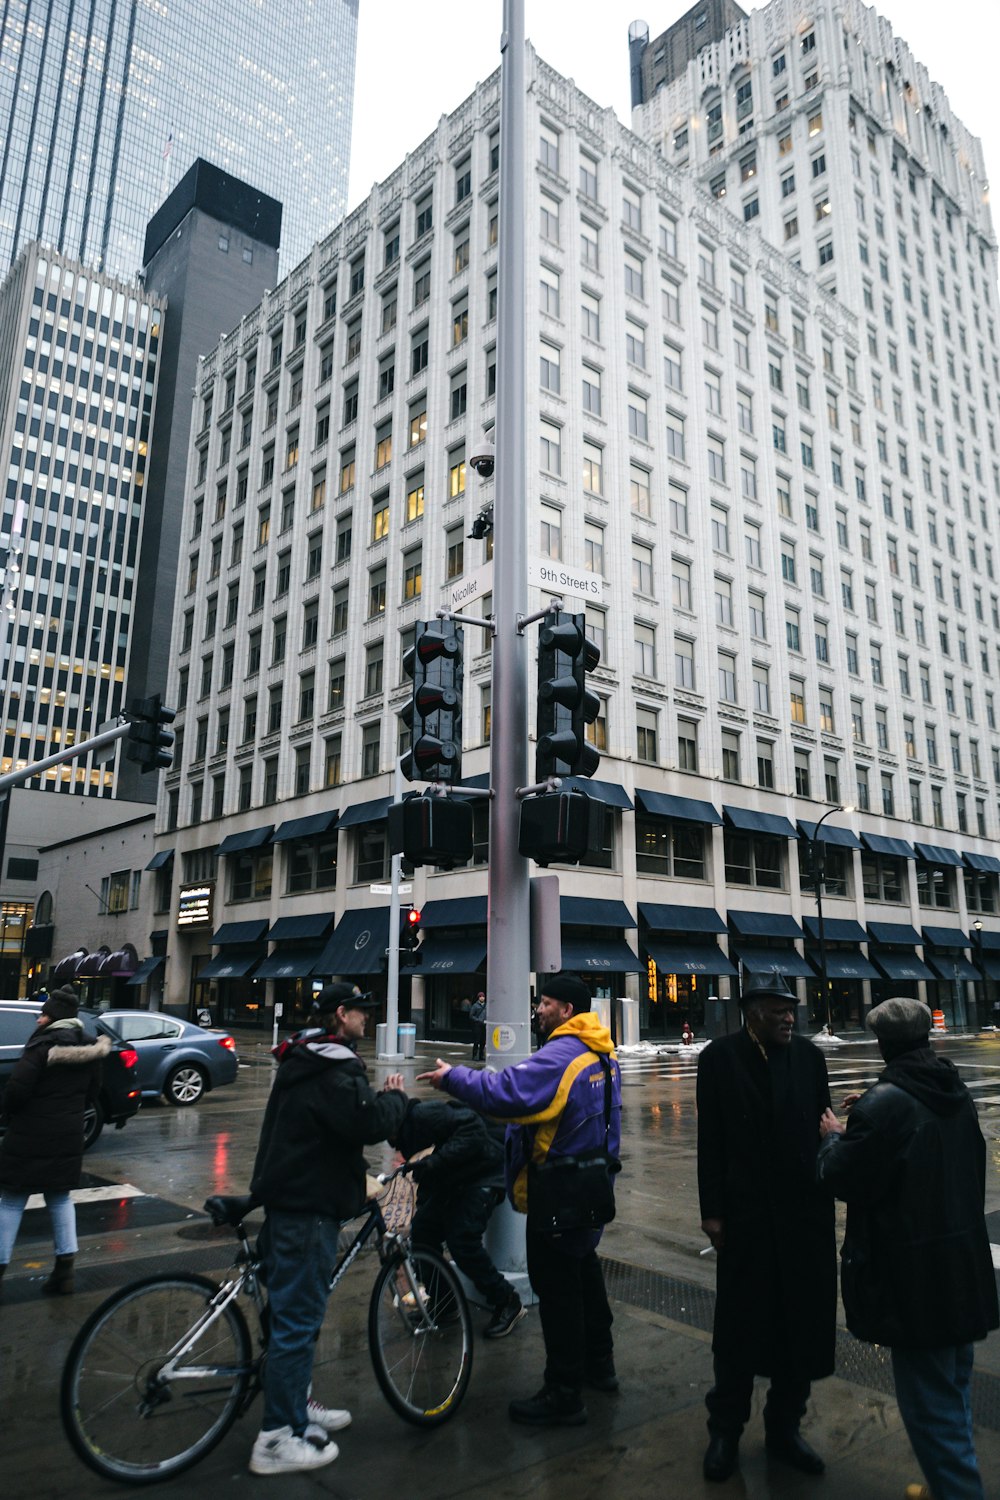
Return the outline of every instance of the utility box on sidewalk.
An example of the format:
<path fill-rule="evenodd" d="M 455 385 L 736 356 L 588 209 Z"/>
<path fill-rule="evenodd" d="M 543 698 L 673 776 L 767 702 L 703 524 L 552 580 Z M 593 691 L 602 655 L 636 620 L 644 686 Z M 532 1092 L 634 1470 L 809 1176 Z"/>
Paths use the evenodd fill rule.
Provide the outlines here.
<path fill-rule="evenodd" d="M 387 1049 L 387 1038 L 388 1028 L 387 1023 L 379 1023 L 376 1025 L 375 1044 L 375 1049 L 376 1057 L 384 1056 Z"/>
<path fill-rule="evenodd" d="M 399 1050 L 404 1059 L 414 1059 L 416 1050 L 416 1026 L 411 1023 L 400 1023 L 397 1029 Z"/>
<path fill-rule="evenodd" d="M 612 1017 L 611 1013 L 612 1005 L 610 997 L 594 997 L 591 1006 L 592 1012 L 599 1022 L 611 1032 L 612 1028 Z"/>
<path fill-rule="evenodd" d="M 617 1037 L 617 1045 L 622 1046 L 633 1046 L 638 1045 L 640 1039 L 639 1032 L 639 1001 L 626 997 L 620 997 L 615 1001 L 618 1016 Z"/>

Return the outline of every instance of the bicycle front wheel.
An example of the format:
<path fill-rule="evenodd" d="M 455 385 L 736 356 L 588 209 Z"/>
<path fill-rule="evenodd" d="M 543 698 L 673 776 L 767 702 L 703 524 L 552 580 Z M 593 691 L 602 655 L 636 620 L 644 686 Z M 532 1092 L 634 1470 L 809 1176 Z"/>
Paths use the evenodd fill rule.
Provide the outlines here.
<path fill-rule="evenodd" d="M 251 1340 L 243 1314 L 233 1301 L 216 1313 L 210 1305 L 218 1289 L 210 1280 L 194 1275 L 148 1277 L 117 1292 L 90 1315 L 73 1342 L 64 1369 L 60 1395 L 63 1426 L 75 1451 L 88 1466 L 106 1478 L 137 1485 L 162 1481 L 193 1465 L 221 1440 L 239 1413 L 252 1373 Z"/>
<path fill-rule="evenodd" d="M 427 1250 L 414 1249 L 391 1256 L 378 1274 L 369 1309 L 369 1345 L 376 1375 L 386 1399 L 404 1419 L 420 1426 L 436 1426 L 455 1414 L 466 1390 L 472 1372 L 472 1327 L 467 1302 L 455 1271 L 440 1256 Z"/>

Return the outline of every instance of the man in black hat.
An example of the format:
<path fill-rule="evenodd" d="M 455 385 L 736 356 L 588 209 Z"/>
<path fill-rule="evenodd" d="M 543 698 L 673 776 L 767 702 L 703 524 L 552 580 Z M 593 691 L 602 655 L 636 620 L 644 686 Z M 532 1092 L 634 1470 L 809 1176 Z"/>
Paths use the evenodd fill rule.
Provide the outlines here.
<path fill-rule="evenodd" d="M 265 1112 L 250 1192 L 268 1211 L 260 1242 L 269 1296 L 270 1334 L 264 1378 L 264 1415 L 249 1466 L 254 1474 L 271 1475 L 317 1468 L 336 1459 L 338 1450 L 327 1434 L 349 1424 L 350 1412 L 327 1408 L 311 1398 L 311 1377 L 316 1341 L 322 1326 L 341 1222 L 360 1214 L 366 1198 L 363 1146 L 384 1140 L 398 1131 L 407 1103 L 401 1074 L 389 1074 L 380 1093 L 373 1092 L 356 1049 L 365 1032 L 367 1013 L 379 1003 L 348 982 L 325 985 L 312 1004 L 314 1024 L 274 1049 L 279 1065 Z"/>
<path fill-rule="evenodd" d="M 1000 1324 L 995 1276 L 984 1214 L 986 1148 L 973 1099 L 949 1059 L 935 1054 L 928 1044 L 932 1016 L 927 1006 L 910 997 L 890 998 L 871 1010 L 867 1018 L 886 1066 L 876 1083 L 853 1105 L 845 1132 L 832 1110 L 823 1115 L 818 1166 L 819 1181 L 847 1204 L 846 1233 L 841 1257 L 843 1300 L 848 1328 L 859 1338 L 891 1349 L 897 1401 L 910 1441 L 930 1487 L 918 1493 L 956 1500 L 982 1500 L 984 1492 L 973 1441 L 970 1395 L 974 1343 Z"/>
<path fill-rule="evenodd" d="M 768 1456 L 807 1474 L 822 1474 L 825 1463 L 798 1432 L 813 1380 L 831 1374 L 834 1368 L 836 1276 L 833 1206 L 814 1180 L 820 1118 L 831 1102 L 825 1060 L 818 1048 L 794 1032 L 796 997 L 778 975 L 749 979 L 742 993 L 744 1025 L 740 1032 L 714 1040 L 700 1055 L 697 1081 L 699 1193 L 703 1227 L 717 1253 L 717 1296 L 713 1340 L 715 1384 L 706 1399 L 710 1440 L 702 1469 L 707 1480 L 722 1482 L 737 1468 L 739 1438 L 749 1416 L 755 1375 L 771 1377 L 763 1416 Z"/>

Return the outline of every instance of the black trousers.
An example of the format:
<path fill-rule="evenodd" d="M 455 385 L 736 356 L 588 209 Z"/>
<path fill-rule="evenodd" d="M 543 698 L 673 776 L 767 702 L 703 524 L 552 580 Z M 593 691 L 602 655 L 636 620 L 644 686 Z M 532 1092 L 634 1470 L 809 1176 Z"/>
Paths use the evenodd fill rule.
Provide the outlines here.
<path fill-rule="evenodd" d="M 471 1024 L 473 1032 L 473 1041 L 472 1060 L 485 1060 L 485 1049 L 487 1033 L 487 1026 L 484 1020 L 477 1021 L 473 1020 Z"/>
<path fill-rule="evenodd" d="M 527 1230 L 527 1267 L 531 1285 L 537 1297 L 546 1355 L 545 1384 L 580 1391 L 586 1370 L 609 1363 L 613 1357 L 612 1316 L 605 1288 L 602 1269 L 595 1248 L 578 1255 L 571 1253 L 574 1237 L 540 1233 Z"/>
<path fill-rule="evenodd" d="M 411 1239 L 414 1245 L 421 1245 L 440 1252 L 445 1242 L 456 1265 L 473 1283 L 488 1305 L 493 1308 L 503 1305 L 513 1291 L 493 1262 L 483 1244 L 483 1236 L 494 1208 L 502 1198 L 502 1190 L 471 1184 L 450 1189 L 419 1186 L 416 1211 L 411 1224 Z"/>
<path fill-rule="evenodd" d="M 738 1362 L 715 1354 L 714 1361 L 715 1384 L 706 1397 L 709 1433 L 739 1438 L 750 1415 L 755 1371 Z M 797 1431 L 810 1394 L 811 1382 L 796 1370 L 775 1368 L 771 1375 L 764 1411 L 765 1432 L 775 1436 L 787 1436 Z"/>

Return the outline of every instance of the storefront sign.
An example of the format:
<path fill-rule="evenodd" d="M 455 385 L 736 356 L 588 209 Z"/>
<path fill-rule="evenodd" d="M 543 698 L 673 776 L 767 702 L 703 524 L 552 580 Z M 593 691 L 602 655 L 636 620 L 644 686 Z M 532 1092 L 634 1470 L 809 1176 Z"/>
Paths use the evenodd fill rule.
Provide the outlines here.
<path fill-rule="evenodd" d="M 212 926 L 213 885 L 203 884 L 194 886 L 182 887 L 179 891 L 177 925 L 178 929 Z"/>

